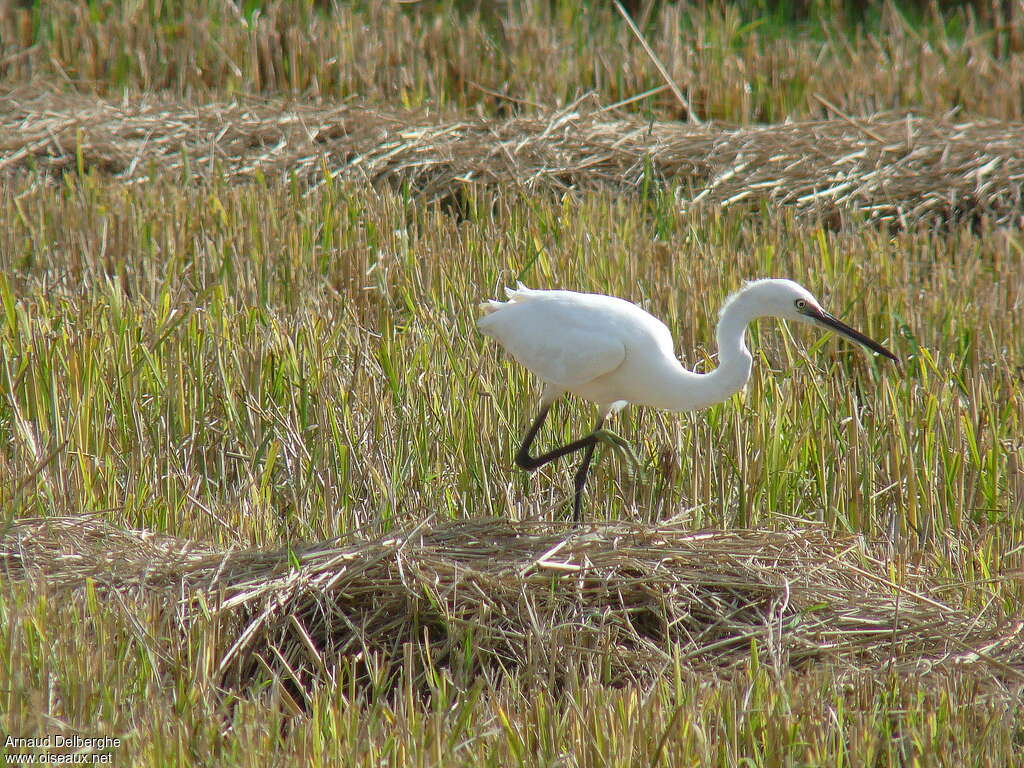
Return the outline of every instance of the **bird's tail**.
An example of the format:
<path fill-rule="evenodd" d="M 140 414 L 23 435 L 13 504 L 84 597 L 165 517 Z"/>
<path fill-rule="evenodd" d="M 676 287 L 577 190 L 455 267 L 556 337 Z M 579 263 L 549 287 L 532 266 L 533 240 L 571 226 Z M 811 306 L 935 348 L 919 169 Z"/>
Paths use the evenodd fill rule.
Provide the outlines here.
<path fill-rule="evenodd" d="M 499 309 L 505 305 L 506 303 L 491 299 L 492 300 L 487 300 L 478 304 L 478 306 L 485 316 Z"/>
<path fill-rule="evenodd" d="M 515 303 L 524 299 L 531 291 L 521 282 L 517 282 L 517 288 L 505 287 L 505 293 L 508 299 L 507 303 L 493 299 L 482 302 L 478 305 L 485 315 L 493 312 L 511 303 Z"/>

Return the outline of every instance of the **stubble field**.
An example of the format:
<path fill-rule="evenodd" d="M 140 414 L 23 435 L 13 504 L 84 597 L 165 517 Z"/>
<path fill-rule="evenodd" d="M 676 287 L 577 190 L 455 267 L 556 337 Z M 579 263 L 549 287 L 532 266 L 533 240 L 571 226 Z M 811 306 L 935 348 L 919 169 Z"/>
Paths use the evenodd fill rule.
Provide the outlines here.
<path fill-rule="evenodd" d="M 671 174 L 662 122 L 689 117 L 615 10 L 532 3 L 474 7 L 191 2 L 179 13 L 160 3 L 0 5 L 0 724 L 5 734 L 119 736 L 114 765 L 1012 765 L 1024 749 L 1024 239 L 1020 234 L 1021 153 L 990 139 L 953 174 L 936 151 L 930 177 L 941 205 L 904 206 L 897 185 L 858 183 L 863 194 L 802 206 L 781 185 L 732 206 L 700 187 L 723 177 Z M 643 31 L 713 131 L 742 130 L 756 122 L 837 120 L 857 141 L 882 143 L 907 112 L 941 127 L 987 121 L 991 136 L 1020 130 L 1023 18 L 997 6 L 941 15 L 893 8 L 859 20 L 841 13 L 802 20 L 800 8 L 744 17 L 734 6 L 637 9 Z M 589 540 L 576 541 L 567 522 L 572 464 L 554 464 L 531 476 L 514 468 L 511 455 L 533 415 L 538 387 L 474 326 L 478 303 L 520 280 L 532 287 L 563 287 L 632 299 L 666 321 L 688 367 L 714 367 L 714 324 L 721 301 L 750 277 L 787 276 L 807 286 L 844 321 L 887 343 L 903 360 L 898 368 L 811 329 L 762 321 L 749 334 L 756 367 L 745 393 L 698 415 L 628 409 L 614 423 L 642 459 L 641 472 L 611 453 L 598 463 L 588 485 Z M 822 570 L 819 597 L 777 626 L 741 620 L 713 642 L 676 616 L 689 633 L 649 633 L 623 593 L 657 572 L 654 605 L 674 606 L 679 584 L 642 558 L 639 545 L 681 542 L 687 530 L 747 544 L 724 545 L 719 580 L 744 568 L 743 594 L 790 587 L 745 546 L 777 552 L 778 572 Z M 427 147 L 398 123 L 505 126 L 520 115 L 551 126 L 569 103 L 587 116 L 648 123 L 651 149 L 636 139 L 638 163 L 607 183 L 585 181 L 586 159 L 513 182 L 466 175 L 474 165 L 438 141 Z M 267 604 L 243 575 L 277 580 L 270 602 L 313 588 L 326 554 L 367 578 L 393 578 L 404 611 L 386 649 L 343 652 L 294 618 L 288 647 L 263 634 L 250 665 L 224 676 L 242 627 Z M 329 122 L 337 103 L 393 112 L 373 149 L 344 156 L 346 134 L 332 135 L 320 155 L 296 153 L 284 160 L 274 120 L 231 145 L 237 164 L 216 150 L 247 103 L 253 112 Z M 562 567 L 537 574 L 492 556 L 493 594 L 444 594 L 448 535 L 457 571 L 493 530 L 494 542 L 560 542 Z M 156 116 L 198 113 L 210 103 L 233 117 L 213 127 L 206 155 L 195 136 Z M 589 426 L 591 410 L 575 401 L 558 405 L 542 440 L 554 444 Z M 781 639 L 815 615 L 844 617 L 814 655 Z M 149 133 L 100 135 L 88 110 L 146 114 Z M 566 589 L 587 606 L 563 625 L 529 612 Z M 606 617 L 592 609 L 593 583 L 573 587 L 571 566 L 588 565 L 612 585 Z M 226 552 L 274 553 L 221 583 L 216 558 Z M 414 576 L 371 569 L 410 543 Z M 174 537 L 148 550 L 118 529 Z M 973 173 L 970 206 L 946 192 Z M 387 141 L 406 154 L 401 169 L 384 168 Z M 360 182 L 355 159 L 371 157 L 380 172 Z M 715 585 L 710 558 L 687 584 Z M 635 542 L 629 563 L 613 561 L 620 542 Z M 871 161 L 902 179 L 899 157 Z M 87 526 L 71 536 L 57 524 L 63 517 Z M 232 598 L 255 610 L 222 616 Z"/>

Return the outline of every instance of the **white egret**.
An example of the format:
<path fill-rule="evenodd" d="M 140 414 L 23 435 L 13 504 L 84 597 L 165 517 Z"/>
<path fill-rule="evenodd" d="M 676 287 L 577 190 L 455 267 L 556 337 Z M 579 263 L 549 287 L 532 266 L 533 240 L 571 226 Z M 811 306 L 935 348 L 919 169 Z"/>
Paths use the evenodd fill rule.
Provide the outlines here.
<path fill-rule="evenodd" d="M 608 417 L 629 403 L 680 412 L 699 410 L 726 399 L 747 385 L 753 360 L 743 340 L 748 323 L 758 318 L 770 316 L 810 323 L 839 333 L 866 347 L 895 361 L 897 357 L 886 348 L 827 313 L 809 291 L 786 278 L 751 281 L 724 302 L 717 325 L 718 367 L 706 374 L 688 371 L 675 356 L 672 337 L 666 325 L 633 303 L 615 297 L 562 290 L 530 290 L 520 283 L 516 290 L 506 288 L 507 302 L 491 300 L 480 305 L 485 314 L 477 320 L 480 331 L 496 339 L 515 359 L 543 381 L 540 412 L 529 429 L 514 459 L 519 467 L 530 472 L 567 454 L 583 451 L 583 459 L 575 475 L 574 520 L 580 520 L 583 491 L 596 444 L 600 441 L 622 446 L 623 440 L 601 428 Z M 566 392 L 598 404 L 598 418 L 591 434 L 538 456 L 530 456 L 530 448 L 554 401 Z"/>

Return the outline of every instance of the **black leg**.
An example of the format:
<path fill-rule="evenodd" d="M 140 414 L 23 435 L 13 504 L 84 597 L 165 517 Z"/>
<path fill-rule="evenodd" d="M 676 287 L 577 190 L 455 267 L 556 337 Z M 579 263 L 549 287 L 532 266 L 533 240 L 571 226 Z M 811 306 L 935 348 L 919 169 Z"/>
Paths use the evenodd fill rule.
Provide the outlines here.
<path fill-rule="evenodd" d="M 537 418 L 531 426 L 515 457 L 515 463 L 522 469 L 529 471 L 535 470 L 555 460 L 564 456 L 586 448 L 593 448 L 598 439 L 595 435 L 591 434 L 562 446 L 536 457 L 530 456 L 529 451 L 551 407 L 547 405 L 542 408 Z"/>
<path fill-rule="evenodd" d="M 596 440 L 586 448 L 583 459 L 574 477 L 575 494 L 574 501 L 574 514 L 573 518 L 575 522 L 580 522 L 582 511 L 582 502 L 584 489 L 590 466 L 596 446 Z M 600 430 L 604 422 L 604 418 L 600 417 L 595 425 L 594 432 Z"/>
<path fill-rule="evenodd" d="M 580 450 L 584 451 L 583 459 L 575 474 L 574 481 L 575 490 L 574 501 L 574 521 L 578 522 L 581 518 L 583 493 L 586 481 L 598 440 L 595 433 L 600 430 L 605 420 L 604 416 L 599 417 L 591 434 L 536 457 L 530 455 L 529 451 L 550 410 L 550 405 L 545 405 L 528 431 L 515 457 L 516 464 L 524 470 L 532 471 L 559 458 Z"/>

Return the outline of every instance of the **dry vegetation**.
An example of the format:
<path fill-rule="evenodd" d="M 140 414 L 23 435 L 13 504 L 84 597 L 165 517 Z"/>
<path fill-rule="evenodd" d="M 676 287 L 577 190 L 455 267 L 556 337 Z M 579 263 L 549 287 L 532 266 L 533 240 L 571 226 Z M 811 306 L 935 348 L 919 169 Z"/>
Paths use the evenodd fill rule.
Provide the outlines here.
<path fill-rule="evenodd" d="M 649 58 L 609 3 L 539 0 L 467 3 L 442 0 L 402 3 L 373 0 L 348 4 L 302 0 L 143 2 L 54 0 L 25 7 L 15 0 L 0 0 L 0 88 L 15 88 L 24 94 L 69 87 L 114 97 L 162 92 L 203 104 L 237 94 L 289 95 L 304 100 L 352 100 L 390 108 L 477 109 L 494 116 L 569 103 L 592 91 L 603 105 L 633 99 L 657 88 L 655 93 L 630 105 L 644 114 L 673 119 L 688 117 Z M 956 5 L 942 15 L 928 2 L 889 4 L 825 2 L 757 4 L 641 2 L 630 4 L 646 39 L 702 119 L 747 123 L 830 117 L 818 95 L 852 116 L 911 109 L 935 117 L 961 110 L 998 119 L 1018 119 L 1024 109 L 1024 13 L 1018 3 L 988 0 Z M 819 9 L 807 17 L 796 8 Z"/>
<path fill-rule="evenodd" d="M 639 25 L 702 117 L 736 124 L 660 122 L 685 115 L 614 11 L 568 3 L 319 5 L 311 3 L 0 3 L 0 343 L 0 569 L 0 727 L 12 734 L 120 735 L 119 765 L 325 765 L 1011 765 L 1024 748 L 1019 702 L 1024 662 L 1024 242 L 1020 233 L 1024 155 L 1021 10 L 997 2 L 919 18 L 891 6 L 863 21 L 828 13 L 803 26 L 744 16 L 731 5 L 639 7 Z M 710 368 L 716 307 L 746 277 L 783 274 L 806 283 L 832 310 L 901 354 L 901 370 L 881 366 L 843 342 L 765 323 L 749 334 L 758 359 L 748 392 L 698 415 L 626 410 L 615 428 L 638 447 L 643 473 L 605 456 L 592 477 L 591 523 L 577 531 L 565 525 L 569 465 L 520 474 L 510 460 L 536 391 L 528 376 L 474 331 L 475 303 L 516 280 L 624 295 L 667 320 L 690 367 Z M 574 437 L 590 414 L 568 403 L 542 439 Z"/>
<path fill-rule="evenodd" d="M 336 683 L 339 667 L 357 671 L 365 685 L 411 675 L 416 686 L 440 668 L 465 687 L 478 675 L 512 674 L 549 684 L 589 675 L 612 685 L 650 683 L 675 665 L 720 676 L 748 664 L 752 646 L 777 670 L 828 662 L 835 671 L 862 673 L 881 668 L 898 675 L 931 675 L 955 668 L 1015 690 L 1024 680 L 1023 620 L 998 623 L 991 614 L 969 615 L 922 593 L 931 587 L 920 569 L 910 569 L 899 586 L 885 576 L 885 562 L 867 553 L 863 539 L 827 536 L 819 529 L 779 532 L 742 530 L 691 531 L 681 526 L 592 525 L 569 533 L 541 523 L 519 524 L 493 519 L 423 523 L 375 540 L 325 543 L 278 550 L 212 551 L 193 542 L 117 528 L 88 518 L 20 520 L 5 536 L 0 554 L 7 575 L 67 589 L 91 583 L 104 600 L 129 601 L 159 596 L 162 616 L 176 620 L 183 635 L 200 616 L 215 618 L 209 672 L 223 687 L 242 688 L 268 676 L 285 684 L 295 710 L 309 703 L 318 683 Z M 416 664 L 408 665 L 412 645 Z"/>
<path fill-rule="evenodd" d="M 1014 704 L 1020 670 L 1022 443 L 1022 249 L 1017 232 L 988 226 L 891 233 L 861 226 L 832 233 L 776 211 L 679 214 L 671 193 L 619 199 L 582 191 L 577 202 L 484 189 L 468 192 L 460 216 L 396 192 L 329 183 L 306 189 L 284 180 L 183 186 L 161 177 L 127 186 L 93 173 L 55 185 L 24 178 L 5 187 L 2 304 L 4 421 L 12 437 L 0 468 L 16 522 L 4 542 L 5 563 L 18 578 L 23 557 L 40 574 L 9 592 L 3 604 L 6 727 L 35 734 L 55 727 L 125 734 L 146 765 L 185 733 L 196 750 L 219 749 L 226 764 L 258 764 L 268 749 L 323 763 L 404 761 L 439 752 L 448 763 L 551 761 L 568 749 L 586 765 L 613 753 L 622 764 L 650 757 L 724 763 L 761 751 L 811 763 L 883 753 L 898 763 L 945 743 L 943 755 L 999 763 L 1018 748 Z M 850 346 L 799 331 L 806 355 L 771 327 L 754 331 L 759 362 L 748 394 L 696 416 L 628 411 L 617 428 L 638 444 L 647 477 L 605 460 L 594 477 L 593 519 L 631 521 L 570 540 L 550 561 L 598 568 L 596 584 L 571 571 L 522 570 L 565 539 L 567 465 L 525 477 L 509 461 L 534 389 L 527 376 L 474 333 L 475 302 L 515 279 L 604 290 L 641 301 L 675 327 L 684 358 L 706 368 L 716 305 L 744 276 L 766 274 L 804 275 L 836 310 L 897 349 L 906 362 L 902 374 L 875 365 Z M 587 417 L 574 405 L 547 440 L 570 436 Z M 76 530 L 28 518 L 78 520 L 84 510 L 104 518 Z M 723 531 L 702 551 L 685 534 L 703 528 Z M 569 679 L 555 687 L 542 674 L 556 668 Z M 995 735 L 982 742 L 967 737 L 981 727 Z M 389 738 L 389 722 L 402 723 L 401 739 Z"/>
<path fill-rule="evenodd" d="M 131 183 L 161 172 L 190 183 L 215 177 L 243 183 L 259 174 L 294 177 L 307 187 L 322 184 L 326 175 L 341 182 L 387 184 L 424 202 L 459 201 L 465 185 L 481 185 L 527 192 L 636 191 L 647 185 L 674 186 L 681 210 L 701 204 L 714 209 L 765 204 L 794 206 L 801 214 L 836 221 L 848 213 L 870 222 L 899 226 L 967 220 L 1019 225 L 1024 210 L 1024 129 L 1018 124 L 987 120 L 955 123 L 911 116 L 880 116 L 741 128 L 654 123 L 612 115 L 588 102 L 548 116 L 505 120 L 481 119 L 440 122 L 418 115 L 349 107 L 322 108 L 284 104 L 226 104 L 184 108 L 176 104 L 113 104 L 86 99 L 48 97 L 23 103 L 11 98 L 0 126 L 7 138 L 0 140 L 0 172 L 10 176 L 27 170 L 52 176 L 97 171 Z"/>

